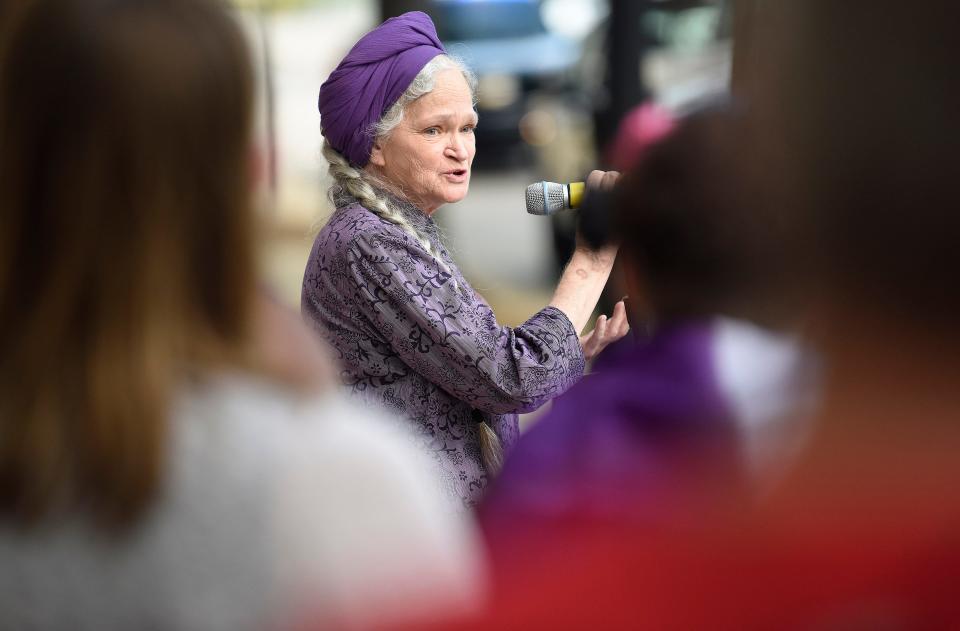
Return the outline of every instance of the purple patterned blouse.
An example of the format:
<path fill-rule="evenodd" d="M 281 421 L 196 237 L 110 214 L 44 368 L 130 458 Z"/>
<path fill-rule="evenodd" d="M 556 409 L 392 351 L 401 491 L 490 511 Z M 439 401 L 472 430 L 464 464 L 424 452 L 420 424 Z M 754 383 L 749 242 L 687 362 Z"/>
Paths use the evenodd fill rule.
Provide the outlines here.
<path fill-rule="evenodd" d="M 518 437 L 517 413 L 530 411 L 566 390 L 583 375 L 584 359 L 577 332 L 564 313 L 553 307 L 544 308 L 518 327 L 500 326 L 488 304 L 471 288 L 440 241 L 434 220 L 414 206 L 400 206 L 405 217 L 438 251 L 450 274 L 406 231 L 374 214 L 350 198 L 338 199 L 338 207 L 315 241 L 305 272 L 302 295 L 302 311 L 338 353 L 344 382 L 354 394 L 394 411 L 412 422 L 417 436 L 437 459 L 444 489 L 470 507 L 478 501 L 489 479 L 481 461 L 477 419 L 486 420 L 508 450 Z"/>

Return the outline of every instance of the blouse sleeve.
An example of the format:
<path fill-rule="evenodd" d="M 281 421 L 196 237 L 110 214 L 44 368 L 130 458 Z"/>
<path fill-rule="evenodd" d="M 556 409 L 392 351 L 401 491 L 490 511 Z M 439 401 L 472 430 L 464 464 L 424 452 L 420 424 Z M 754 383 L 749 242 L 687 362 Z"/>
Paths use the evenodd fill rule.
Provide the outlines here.
<path fill-rule="evenodd" d="M 518 327 L 500 326 L 489 306 L 466 285 L 458 282 L 430 255 L 406 236 L 360 233 L 353 241 L 347 253 L 350 280 L 354 284 L 353 293 L 361 313 L 404 363 L 449 394 L 484 412 L 501 414 L 531 411 L 564 391 L 583 375 L 584 359 L 577 331 L 564 313 L 555 307 L 544 308 Z"/>

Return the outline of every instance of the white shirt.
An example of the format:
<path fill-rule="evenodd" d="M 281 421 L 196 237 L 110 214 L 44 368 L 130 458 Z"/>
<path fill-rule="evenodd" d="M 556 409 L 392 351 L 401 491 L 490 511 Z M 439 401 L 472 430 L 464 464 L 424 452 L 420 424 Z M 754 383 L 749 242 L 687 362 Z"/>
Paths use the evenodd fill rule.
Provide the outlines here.
<path fill-rule="evenodd" d="M 0 629 L 257 629 L 283 627 L 306 619 L 363 629 L 387 620 L 407 621 L 470 607 L 482 597 L 484 576 L 476 535 L 466 517 L 451 510 L 437 492 L 424 459 L 396 427 L 334 394 L 301 399 L 284 389 L 253 378 L 234 375 L 186 390 L 173 407 L 165 488 L 136 528 L 118 540 L 88 527 L 80 517 L 23 534 L 0 525 Z"/>

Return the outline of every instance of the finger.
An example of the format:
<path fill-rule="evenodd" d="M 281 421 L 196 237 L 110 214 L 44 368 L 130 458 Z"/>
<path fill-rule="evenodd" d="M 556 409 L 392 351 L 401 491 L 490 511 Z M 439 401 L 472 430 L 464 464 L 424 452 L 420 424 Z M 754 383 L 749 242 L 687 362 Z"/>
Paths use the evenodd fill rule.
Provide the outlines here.
<path fill-rule="evenodd" d="M 626 319 L 626 309 L 624 300 L 619 300 L 615 305 L 613 312 L 612 320 L 618 321 Z"/>
<path fill-rule="evenodd" d="M 593 170 L 588 174 L 586 181 L 586 185 L 588 188 L 595 189 L 600 187 L 603 181 L 605 173 L 599 170 Z"/>
<path fill-rule="evenodd" d="M 618 338 L 624 336 L 629 330 L 629 323 L 626 312 L 625 303 L 622 299 L 615 305 L 612 320 L 615 326 L 614 333 Z"/>
<path fill-rule="evenodd" d="M 604 315 L 600 315 L 597 320 L 594 331 L 595 331 L 598 343 L 603 343 L 605 339 L 606 335 L 607 323 L 607 317 Z"/>
<path fill-rule="evenodd" d="M 608 171 L 603 174 L 599 188 L 602 190 L 611 190 L 620 176 L 620 173 L 616 171 Z"/>
<path fill-rule="evenodd" d="M 581 346 L 582 346 L 585 359 L 591 359 L 597 353 L 597 337 L 594 335 L 595 329 L 586 335 L 581 337 Z"/>

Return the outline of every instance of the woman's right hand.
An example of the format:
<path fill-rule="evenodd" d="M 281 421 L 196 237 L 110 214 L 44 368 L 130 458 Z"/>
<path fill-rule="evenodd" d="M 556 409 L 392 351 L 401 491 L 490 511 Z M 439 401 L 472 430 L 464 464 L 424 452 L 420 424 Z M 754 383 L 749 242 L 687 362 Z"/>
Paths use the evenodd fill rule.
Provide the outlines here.
<path fill-rule="evenodd" d="M 598 249 L 590 248 L 578 233 L 576 248 L 562 275 L 550 304 L 564 312 L 568 317 L 578 333 L 586 326 L 600 296 L 614 264 L 618 247 L 616 244 L 604 246 Z M 605 172 L 596 170 L 589 174 L 586 184 L 591 190 L 608 191 L 612 189 L 621 174 L 614 171 Z M 597 345 L 600 341 L 600 337 L 591 345 Z"/>
<path fill-rule="evenodd" d="M 586 182 L 586 188 L 591 190 L 608 191 L 612 190 L 616 182 L 620 176 L 620 173 L 616 171 L 606 171 L 594 170 L 589 173 Z"/>
<path fill-rule="evenodd" d="M 604 192 L 608 192 L 612 190 L 620 176 L 620 173 L 616 171 L 606 171 L 594 170 L 589 173 L 585 184 L 588 191 L 592 190 Z M 617 253 L 618 244 L 610 244 L 596 249 L 590 246 L 582 236 L 578 230 L 576 237 L 576 249 L 606 259 L 610 259 L 610 264 Z"/>

